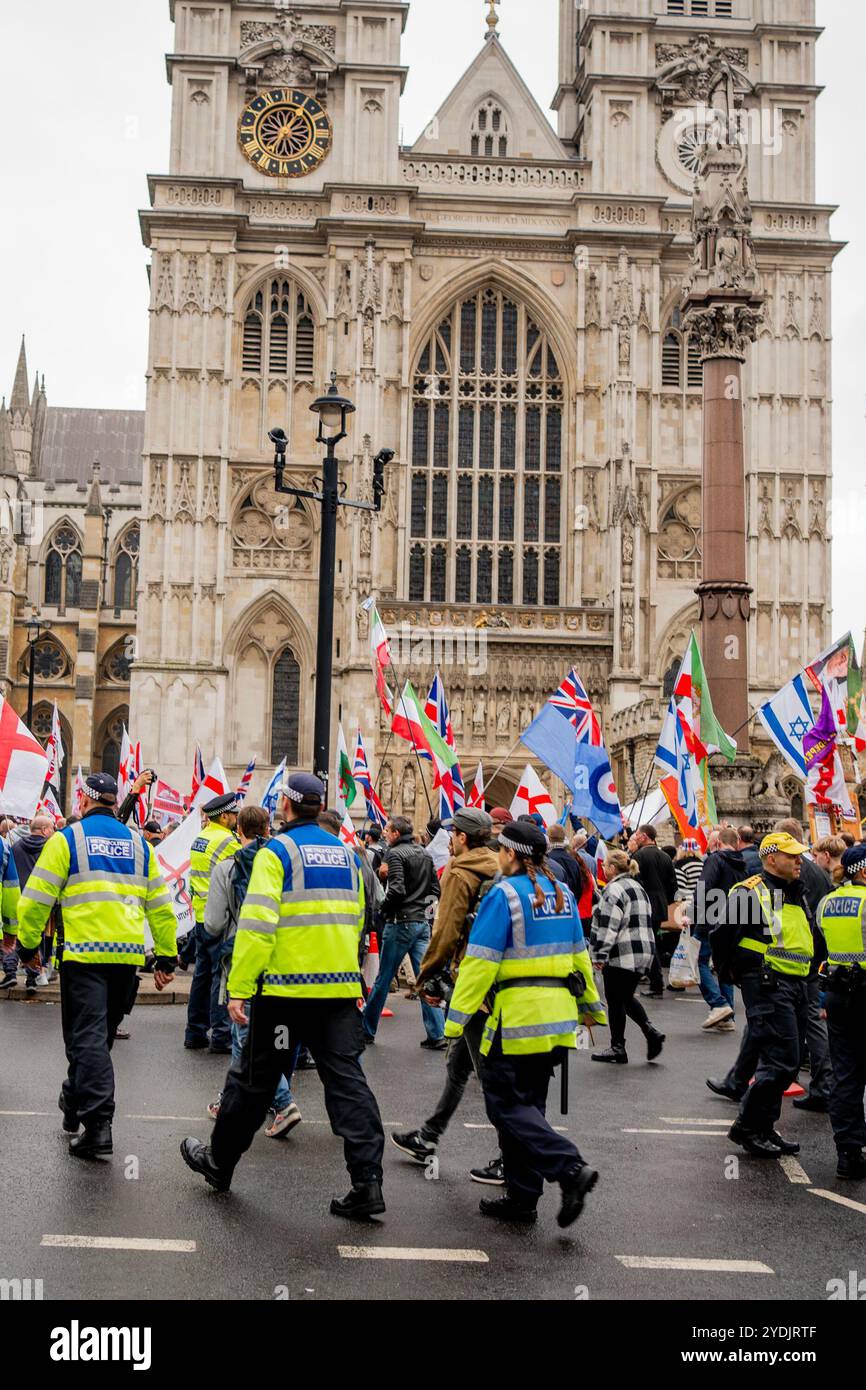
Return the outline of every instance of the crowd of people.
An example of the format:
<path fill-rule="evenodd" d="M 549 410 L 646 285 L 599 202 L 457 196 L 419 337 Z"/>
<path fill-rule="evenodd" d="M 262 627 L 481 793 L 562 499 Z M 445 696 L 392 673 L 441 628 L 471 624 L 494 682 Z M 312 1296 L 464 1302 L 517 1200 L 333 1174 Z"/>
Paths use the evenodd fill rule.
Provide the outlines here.
<path fill-rule="evenodd" d="M 68 1075 L 60 1101 L 72 1152 L 84 1158 L 110 1154 L 115 1087 L 109 1053 L 135 990 L 115 986 L 119 970 L 151 969 L 163 989 L 177 968 L 193 970 L 183 1045 L 232 1058 L 223 1088 L 206 1107 L 214 1128 L 209 1142 L 184 1140 L 183 1160 L 222 1192 L 257 1131 L 282 1140 L 303 1120 L 292 1089 L 296 1070 L 317 1069 L 333 1131 L 342 1137 L 353 1189 L 330 1207 L 338 1215 L 366 1218 L 382 1213 L 382 1121 L 363 1068 L 364 1051 L 377 1045 L 381 1016 L 404 968 L 408 998 L 418 1001 L 422 1049 L 445 1053 L 443 1082 L 414 1128 L 392 1134 L 393 1145 L 416 1163 L 430 1165 L 474 1074 L 499 1141 L 498 1153 L 469 1173 L 473 1180 L 505 1191 L 480 1203 L 484 1214 L 515 1223 L 533 1222 L 546 1181 L 561 1188 L 560 1225 L 575 1221 L 599 1174 L 545 1116 L 548 1086 L 584 1027 L 609 1026 L 609 1042 L 591 1051 L 592 1062 L 628 1066 L 627 1027 L 641 1033 L 650 1064 L 661 1056 L 667 1038 L 652 1020 L 653 1003 L 681 985 L 682 973 L 664 971 L 682 956 L 706 1004 L 705 1034 L 731 1034 L 744 1014 L 739 1057 L 725 1076 L 705 1079 L 711 1092 L 739 1107 L 729 1138 L 755 1157 L 773 1158 L 799 1150 L 777 1131 L 782 1096 L 808 1059 L 809 1083 L 796 1108 L 830 1115 L 841 1178 L 865 1179 L 866 986 L 866 844 L 840 835 L 808 845 L 797 821 L 782 821 L 759 840 L 750 826 L 713 828 L 704 850 L 696 839 L 662 847 L 652 824 L 625 831 L 618 845 L 502 809 L 462 808 L 447 828 L 448 862 L 437 862 L 444 827 L 434 819 L 421 834 L 404 816 L 366 829 L 355 848 L 342 839 L 343 816 L 324 805 L 325 786 L 307 773 L 286 778 L 275 821 L 262 806 L 238 805 L 232 793 L 207 802 L 192 850 L 190 884 L 195 925 L 188 938 L 176 944 L 152 846 L 160 827 L 133 828 L 110 776 L 89 777 L 82 815 L 58 830 L 44 815 L 2 834 L 3 988 L 24 968 L 28 983 L 60 953 Z M 125 919 L 117 942 L 107 922 L 118 892 L 124 892 Z M 129 886 L 134 869 L 141 920 L 131 925 Z M 145 961 L 143 925 L 147 919 L 156 944 Z M 75 1000 L 91 1009 L 87 1024 L 76 1024 Z"/>

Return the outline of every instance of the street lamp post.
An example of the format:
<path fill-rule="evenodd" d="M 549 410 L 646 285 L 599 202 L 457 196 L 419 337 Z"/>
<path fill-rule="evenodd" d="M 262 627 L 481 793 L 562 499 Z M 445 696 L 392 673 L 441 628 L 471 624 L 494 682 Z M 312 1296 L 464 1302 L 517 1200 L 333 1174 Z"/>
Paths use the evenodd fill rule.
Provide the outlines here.
<path fill-rule="evenodd" d="M 330 769 L 330 740 L 337 521 L 339 506 L 380 513 L 384 492 L 384 468 L 394 457 L 394 450 L 380 450 L 373 462 L 373 502 L 349 500 L 343 494 L 346 485 L 339 481 L 336 447 L 347 435 L 347 417 L 356 410 L 354 404 L 338 393 L 336 372 L 332 372 L 330 389 L 309 407 L 319 416 L 318 442 L 326 445 L 323 478 L 313 480 L 321 486 L 320 492 L 298 488 L 284 484 L 288 438 L 281 428 L 271 430 L 268 435 L 275 447 L 275 492 L 316 501 L 321 504 L 321 529 L 313 761 L 315 774 L 328 786 Z"/>
<path fill-rule="evenodd" d="M 27 728 L 32 731 L 32 725 L 34 694 L 35 660 L 35 648 L 44 632 L 49 629 L 49 625 L 40 618 L 34 610 L 24 625 L 28 633 L 29 655 L 28 693 L 27 714 L 26 720 Z"/>

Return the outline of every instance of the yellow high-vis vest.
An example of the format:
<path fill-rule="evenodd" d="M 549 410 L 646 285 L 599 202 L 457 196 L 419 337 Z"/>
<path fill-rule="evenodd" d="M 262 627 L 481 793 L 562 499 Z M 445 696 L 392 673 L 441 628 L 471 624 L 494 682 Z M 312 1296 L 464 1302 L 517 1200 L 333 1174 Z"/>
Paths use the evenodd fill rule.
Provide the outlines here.
<path fill-rule="evenodd" d="M 216 863 L 236 853 L 240 847 L 240 843 L 231 831 L 215 822 L 209 822 L 192 844 L 190 859 L 190 886 L 195 923 L 200 924 L 204 919 L 211 872 Z"/>
<path fill-rule="evenodd" d="M 814 944 L 808 919 L 803 909 L 796 904 L 783 903 L 780 910 L 773 902 L 773 895 L 761 876 L 757 875 L 731 888 L 729 896 L 744 887 L 754 894 L 760 906 L 762 918 L 771 937 L 771 942 L 755 937 L 745 936 L 738 941 L 737 947 L 762 955 L 768 967 L 783 975 L 805 978 L 809 975 L 814 954 Z"/>
<path fill-rule="evenodd" d="M 828 961 L 831 966 L 842 966 L 866 969 L 866 887 L 852 884 L 839 886 L 825 898 L 822 910 L 820 925 L 828 949 Z"/>

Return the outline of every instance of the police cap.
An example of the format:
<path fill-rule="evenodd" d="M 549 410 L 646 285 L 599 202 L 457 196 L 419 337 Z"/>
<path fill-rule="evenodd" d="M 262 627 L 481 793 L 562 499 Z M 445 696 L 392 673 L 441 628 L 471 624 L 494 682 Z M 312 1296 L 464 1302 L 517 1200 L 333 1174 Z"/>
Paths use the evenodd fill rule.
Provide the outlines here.
<path fill-rule="evenodd" d="M 325 785 L 319 778 L 312 774 L 306 773 L 295 773 L 288 777 L 281 786 L 281 791 L 294 805 L 304 805 L 308 807 L 321 806 L 325 795 Z"/>
<path fill-rule="evenodd" d="M 860 842 L 852 847 L 845 849 L 841 859 L 841 864 L 844 871 L 849 878 L 853 878 L 859 871 L 866 868 L 866 843 Z"/>
<path fill-rule="evenodd" d="M 225 813 L 237 811 L 237 798 L 235 792 L 230 792 L 214 798 L 203 804 L 202 810 L 209 819 L 214 819 Z"/>
<path fill-rule="evenodd" d="M 85 780 L 85 785 L 88 794 L 91 794 L 93 798 L 105 801 L 115 801 L 118 794 L 118 787 L 115 778 L 104 772 L 90 774 Z"/>
<path fill-rule="evenodd" d="M 498 840 L 498 845 L 519 854 L 536 858 L 544 855 L 548 846 L 547 835 L 530 819 L 518 821 L 512 821 L 504 826 Z"/>

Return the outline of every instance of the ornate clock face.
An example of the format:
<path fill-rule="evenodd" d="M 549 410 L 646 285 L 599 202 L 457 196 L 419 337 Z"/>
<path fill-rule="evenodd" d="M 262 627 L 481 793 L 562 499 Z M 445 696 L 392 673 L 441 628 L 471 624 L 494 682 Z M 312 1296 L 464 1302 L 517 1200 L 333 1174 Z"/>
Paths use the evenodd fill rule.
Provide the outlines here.
<path fill-rule="evenodd" d="M 258 170 L 272 177 L 301 177 L 315 170 L 329 154 L 333 137 L 332 124 L 327 112 L 318 101 L 299 90 L 280 88 L 262 92 L 244 108 L 240 118 L 238 132 L 239 142 L 245 156 Z"/>

